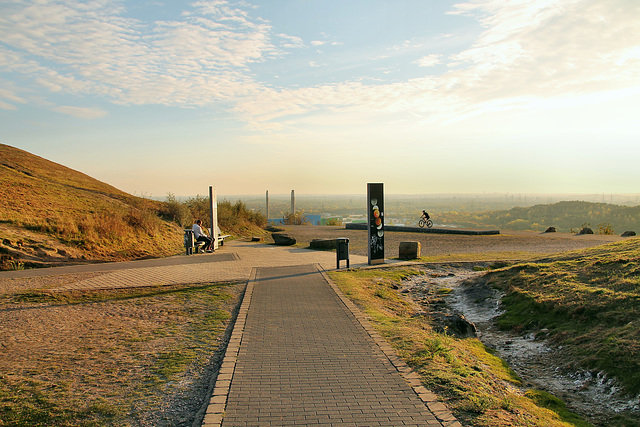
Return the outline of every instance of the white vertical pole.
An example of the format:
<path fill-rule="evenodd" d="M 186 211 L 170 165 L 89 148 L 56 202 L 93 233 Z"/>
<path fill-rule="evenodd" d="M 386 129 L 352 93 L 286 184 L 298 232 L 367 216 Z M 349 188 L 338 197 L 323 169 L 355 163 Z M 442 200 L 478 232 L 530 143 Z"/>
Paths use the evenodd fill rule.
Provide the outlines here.
<path fill-rule="evenodd" d="M 216 191 L 214 187 L 210 186 L 209 188 L 210 204 L 210 220 L 211 228 L 210 226 L 211 237 L 213 240 L 211 247 L 213 251 L 214 250 L 218 249 L 219 245 L 218 240 L 219 230 L 217 216 L 217 196 Z"/>

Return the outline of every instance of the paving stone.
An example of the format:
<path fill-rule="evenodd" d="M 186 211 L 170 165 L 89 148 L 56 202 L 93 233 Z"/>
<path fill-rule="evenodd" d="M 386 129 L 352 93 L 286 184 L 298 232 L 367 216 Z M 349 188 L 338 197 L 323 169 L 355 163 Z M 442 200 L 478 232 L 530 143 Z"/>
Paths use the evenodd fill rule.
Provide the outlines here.
<path fill-rule="evenodd" d="M 223 427 L 242 425 L 251 419 L 257 422 L 268 422 L 272 425 L 317 425 L 323 423 L 330 425 L 403 425 L 408 422 L 424 426 L 441 426 L 349 309 L 344 304 L 315 265 L 258 269 L 250 307 L 242 337 L 242 342 L 228 398 Z"/>

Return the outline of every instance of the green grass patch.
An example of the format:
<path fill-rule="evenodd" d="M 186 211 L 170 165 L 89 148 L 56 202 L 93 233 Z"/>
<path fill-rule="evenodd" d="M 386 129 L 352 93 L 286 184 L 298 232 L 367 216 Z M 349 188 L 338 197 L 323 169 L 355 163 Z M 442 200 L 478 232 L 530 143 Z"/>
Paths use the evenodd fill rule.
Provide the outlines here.
<path fill-rule="evenodd" d="M 560 399 L 544 391 L 543 391 L 533 389 L 526 391 L 525 396 L 541 407 L 546 408 L 558 414 L 561 420 L 577 427 L 592 427 L 592 424 L 585 421 L 568 410 L 565 403 Z"/>
<path fill-rule="evenodd" d="M 497 322 L 502 328 L 517 331 L 548 329 L 551 338 L 573 354 L 579 366 L 587 370 L 602 371 L 618 379 L 628 394 L 635 395 L 640 393 L 640 263 L 640 238 L 552 257 L 543 262 L 521 264 L 490 273 L 488 277 L 491 285 L 505 291 L 507 295 L 503 299 L 504 313 Z"/>
<path fill-rule="evenodd" d="M 56 396 L 56 384 L 15 376 L 2 376 L 0 382 L 0 425 L 29 427 L 36 426 L 75 426 L 88 427 L 108 425 L 119 415 L 118 409 L 103 399 L 88 397 L 83 401 L 75 401 L 73 405 L 61 405 Z"/>
<path fill-rule="evenodd" d="M 21 303 L 58 305 L 81 304 L 88 303 L 121 301 L 181 293 L 189 294 L 202 291 L 220 289 L 224 288 L 227 284 L 218 284 L 186 285 L 156 286 L 133 288 L 86 290 L 56 291 L 52 291 L 45 289 L 39 289 L 16 293 L 4 298 L 4 301 L 17 304 Z M 225 298 L 224 294 L 215 294 L 217 298 Z"/>
<path fill-rule="evenodd" d="M 196 352 L 191 349 L 185 348 L 187 349 L 182 349 L 159 353 L 156 358 L 156 362 L 154 366 L 156 372 L 166 379 L 172 378 L 170 377 L 181 372 L 194 360 L 197 355 Z"/>

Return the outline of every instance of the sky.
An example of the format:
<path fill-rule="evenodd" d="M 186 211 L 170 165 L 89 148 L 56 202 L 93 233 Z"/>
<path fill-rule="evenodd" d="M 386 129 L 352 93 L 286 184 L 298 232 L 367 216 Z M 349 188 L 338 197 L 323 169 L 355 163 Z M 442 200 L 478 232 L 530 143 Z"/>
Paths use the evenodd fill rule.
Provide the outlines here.
<path fill-rule="evenodd" d="M 640 193 L 640 0 L 348 0 L 77 0 L 3 0 L 0 4 L 0 141 L 82 172 L 132 194 L 150 196 L 207 194 L 210 185 L 221 195 L 281 194 L 365 194 L 367 182 L 383 182 L 387 193 L 408 194 L 508 192 L 515 193 Z"/>

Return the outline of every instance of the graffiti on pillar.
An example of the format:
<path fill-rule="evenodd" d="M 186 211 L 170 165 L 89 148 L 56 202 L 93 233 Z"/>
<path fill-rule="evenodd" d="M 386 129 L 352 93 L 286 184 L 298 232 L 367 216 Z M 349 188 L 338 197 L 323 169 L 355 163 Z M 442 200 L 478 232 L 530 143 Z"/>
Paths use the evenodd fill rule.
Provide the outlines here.
<path fill-rule="evenodd" d="M 384 261 L 384 204 L 383 183 L 370 184 L 368 186 L 367 196 L 368 202 L 369 246 L 368 250 L 369 260 L 369 264 L 376 263 L 380 263 Z"/>

